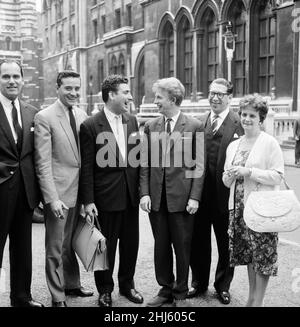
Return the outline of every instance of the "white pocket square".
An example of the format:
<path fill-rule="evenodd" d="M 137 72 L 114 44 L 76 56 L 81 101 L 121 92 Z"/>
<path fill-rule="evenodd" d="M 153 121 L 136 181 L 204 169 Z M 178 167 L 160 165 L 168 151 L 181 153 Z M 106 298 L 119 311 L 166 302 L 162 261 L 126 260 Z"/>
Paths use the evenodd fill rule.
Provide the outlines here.
<path fill-rule="evenodd" d="M 239 138 L 239 136 L 236 132 L 234 135 L 234 138 Z"/>

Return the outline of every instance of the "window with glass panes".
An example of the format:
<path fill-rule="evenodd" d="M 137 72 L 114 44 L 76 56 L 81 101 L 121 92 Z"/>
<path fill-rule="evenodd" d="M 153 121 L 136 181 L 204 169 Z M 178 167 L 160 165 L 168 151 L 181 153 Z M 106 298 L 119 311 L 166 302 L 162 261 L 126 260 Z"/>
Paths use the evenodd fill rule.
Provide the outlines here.
<path fill-rule="evenodd" d="M 266 94 L 270 93 L 275 81 L 275 19 L 267 6 L 265 9 L 260 11 L 259 20 L 259 60 L 258 64 L 259 68 L 258 76 L 259 90 L 260 93 Z"/>
<path fill-rule="evenodd" d="M 219 31 L 216 22 L 215 16 L 212 16 L 212 19 L 208 22 L 207 27 L 207 44 L 208 48 L 207 52 L 208 54 L 207 63 L 208 69 L 207 76 L 208 74 L 207 79 L 208 85 L 207 83 L 207 88 L 208 90 L 209 86 L 213 80 L 217 78 L 218 74 L 218 60 L 219 38 Z"/>
<path fill-rule="evenodd" d="M 163 30 L 161 42 L 161 61 L 162 59 L 161 66 L 161 77 L 170 77 L 174 76 L 174 31 L 172 26 L 170 22 L 167 22 Z"/>
<path fill-rule="evenodd" d="M 186 91 L 186 96 L 190 98 L 192 91 L 192 75 L 193 69 L 192 65 L 193 53 L 193 35 L 190 29 L 190 24 L 187 18 L 185 17 L 180 21 L 179 25 L 182 29 L 179 32 L 179 37 L 178 44 L 183 46 L 178 46 L 178 66 L 179 78 L 183 83 L 185 87 Z"/>
<path fill-rule="evenodd" d="M 124 76 L 125 74 L 125 60 L 123 54 L 120 54 L 119 61 L 119 73 Z"/>
<path fill-rule="evenodd" d="M 184 83 L 186 90 L 187 94 L 190 95 L 192 91 L 192 38 L 193 40 L 192 34 L 189 30 L 185 30 L 185 51 L 184 55 L 185 59 L 184 72 L 185 70 L 184 77 Z"/>
<path fill-rule="evenodd" d="M 110 70 L 111 74 L 117 74 L 118 72 L 118 68 L 117 61 L 115 55 L 113 55 L 111 61 Z"/>
<path fill-rule="evenodd" d="M 246 26 L 245 13 L 243 10 L 236 18 L 234 24 L 234 32 L 236 35 L 236 42 L 235 57 L 233 69 L 233 74 L 234 78 L 233 80 L 235 92 L 235 96 L 239 97 L 244 95 L 247 91 L 246 90 Z"/>

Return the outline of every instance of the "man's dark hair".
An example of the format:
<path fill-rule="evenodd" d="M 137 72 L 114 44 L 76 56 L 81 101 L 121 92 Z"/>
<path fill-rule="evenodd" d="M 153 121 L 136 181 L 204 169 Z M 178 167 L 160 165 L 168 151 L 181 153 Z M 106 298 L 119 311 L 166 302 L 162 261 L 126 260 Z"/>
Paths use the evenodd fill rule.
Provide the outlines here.
<path fill-rule="evenodd" d="M 104 79 L 102 86 L 102 96 L 104 103 L 107 103 L 109 98 L 109 92 L 117 92 L 120 84 L 128 84 L 128 78 L 125 77 L 121 75 L 110 75 Z"/>
<path fill-rule="evenodd" d="M 211 84 L 220 84 L 226 86 L 228 95 L 234 94 L 233 93 L 233 86 L 232 82 L 229 81 L 223 78 L 218 78 L 214 80 L 213 80 Z"/>
<path fill-rule="evenodd" d="M 57 87 L 59 88 L 62 84 L 62 80 L 66 78 L 80 78 L 80 74 L 74 71 L 63 71 L 59 73 L 57 77 Z"/>
<path fill-rule="evenodd" d="M 22 78 L 24 77 L 24 72 L 20 62 L 18 60 L 8 59 L 0 59 L 0 74 L 1 72 L 1 68 L 2 64 L 6 63 L 9 64 L 14 63 L 18 65 L 19 66 Z"/>

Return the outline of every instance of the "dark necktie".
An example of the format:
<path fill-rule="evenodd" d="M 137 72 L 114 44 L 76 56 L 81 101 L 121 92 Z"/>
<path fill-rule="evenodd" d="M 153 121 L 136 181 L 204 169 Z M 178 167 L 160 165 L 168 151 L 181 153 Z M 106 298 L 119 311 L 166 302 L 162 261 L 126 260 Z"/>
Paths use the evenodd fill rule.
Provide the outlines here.
<path fill-rule="evenodd" d="M 173 120 L 170 118 L 169 118 L 165 121 L 167 122 L 166 131 L 168 134 L 171 134 L 171 123 L 169 123 Z"/>
<path fill-rule="evenodd" d="M 212 122 L 212 123 L 211 127 L 214 135 L 216 134 L 218 125 L 218 121 L 219 115 L 214 115 Z"/>
<path fill-rule="evenodd" d="M 68 108 L 69 112 L 70 123 L 74 136 L 74 137 L 78 148 L 78 137 L 76 125 L 76 121 L 73 113 L 72 107 L 70 107 Z"/>
<path fill-rule="evenodd" d="M 18 120 L 18 116 L 17 109 L 16 109 L 14 101 L 12 101 L 12 119 L 14 128 L 17 135 L 17 149 L 20 155 L 22 149 L 23 137 L 22 127 L 20 125 Z"/>

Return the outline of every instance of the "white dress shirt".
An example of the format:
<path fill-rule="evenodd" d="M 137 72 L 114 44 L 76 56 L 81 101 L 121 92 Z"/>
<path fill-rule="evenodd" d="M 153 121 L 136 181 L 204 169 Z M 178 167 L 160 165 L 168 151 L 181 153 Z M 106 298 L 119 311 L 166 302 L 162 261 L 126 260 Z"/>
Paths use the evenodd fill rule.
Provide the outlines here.
<path fill-rule="evenodd" d="M 0 92 L 0 101 L 3 107 L 13 135 L 16 145 L 17 143 L 17 135 L 13 125 L 12 112 L 12 100 L 11 100 L 7 98 Z M 17 109 L 18 121 L 21 127 L 22 127 L 22 122 L 20 108 L 20 104 L 18 99 L 15 99 L 14 102 L 16 109 Z"/>
<path fill-rule="evenodd" d="M 165 116 L 164 118 L 165 126 L 165 131 L 167 131 L 167 120 L 170 119 L 171 132 L 173 132 L 174 129 L 178 119 L 181 112 L 179 111 L 176 115 L 171 118 L 169 118 Z"/>
<path fill-rule="evenodd" d="M 223 123 L 229 113 L 229 108 L 226 109 L 222 112 L 219 114 L 218 113 L 217 126 L 215 130 L 217 132 L 220 127 Z M 216 115 L 211 109 L 211 114 L 210 118 L 211 120 L 211 124 L 212 124 L 214 119 Z"/>
<path fill-rule="evenodd" d="M 69 108 L 67 107 L 58 99 L 59 104 L 60 104 L 63 109 L 68 120 L 70 123 Z M 76 114 L 76 110 L 75 112 L 73 105 L 72 107 L 72 111 L 75 118 L 76 124 L 77 130 L 78 128 L 78 124 Z"/>
<path fill-rule="evenodd" d="M 107 118 L 115 137 L 122 156 L 125 161 L 126 155 L 126 145 L 124 132 L 122 120 L 122 115 L 117 115 L 113 113 L 108 109 L 104 106 L 104 112 Z"/>

